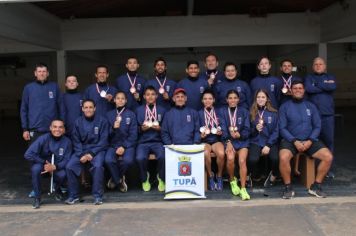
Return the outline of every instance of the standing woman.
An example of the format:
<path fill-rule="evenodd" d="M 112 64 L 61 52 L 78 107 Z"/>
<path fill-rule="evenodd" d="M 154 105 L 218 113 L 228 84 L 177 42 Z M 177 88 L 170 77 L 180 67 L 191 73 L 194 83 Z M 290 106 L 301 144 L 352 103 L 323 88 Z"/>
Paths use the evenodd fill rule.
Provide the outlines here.
<path fill-rule="evenodd" d="M 214 108 L 214 104 L 215 100 L 214 96 L 213 91 L 209 90 L 204 90 L 202 97 L 202 101 L 204 108 L 199 111 L 200 131 L 201 139 L 202 143 L 205 143 L 205 150 L 204 154 L 205 160 L 205 166 L 208 174 L 209 180 L 209 186 L 210 190 L 214 191 L 215 189 L 219 191 L 223 190 L 223 185 L 222 174 L 224 166 L 224 159 L 225 155 L 224 150 L 224 146 L 221 141 L 222 130 L 220 124 L 220 117 L 218 113 Z M 217 160 L 218 171 L 216 175 L 216 183 L 211 167 L 211 151 L 216 155 Z"/>
<path fill-rule="evenodd" d="M 226 144 L 225 148 L 225 152 L 227 156 L 227 168 L 231 189 L 233 195 L 240 195 L 243 200 L 249 200 L 250 198 L 245 186 L 246 184 L 247 170 L 246 161 L 248 153 L 249 140 L 250 126 L 249 114 L 248 110 L 242 107 L 238 107 L 239 99 L 239 95 L 237 91 L 233 90 L 229 90 L 226 96 L 228 106 L 221 109 L 222 118 L 221 121 L 222 133 L 223 131 L 222 137 Z M 241 190 L 237 184 L 237 179 L 234 175 L 235 167 L 235 158 L 238 157 L 240 180 L 241 186 Z"/>
<path fill-rule="evenodd" d="M 281 94 L 283 86 L 283 82 L 279 79 L 276 77 L 271 75 L 270 73 L 271 67 L 271 63 L 268 57 L 261 57 L 257 64 L 258 72 L 259 72 L 257 76 L 251 81 L 250 85 L 252 93 L 252 94 L 256 94 L 256 91 L 260 89 L 265 89 L 267 92 L 271 100 L 272 106 L 278 109 L 280 104 Z"/>
<path fill-rule="evenodd" d="M 268 156 L 271 166 L 272 170 L 264 183 L 265 187 L 271 186 L 275 181 L 278 174 L 279 167 L 278 160 L 278 138 L 279 134 L 278 119 L 278 115 L 277 110 L 273 108 L 267 91 L 263 89 L 260 89 L 256 92 L 253 103 L 250 110 L 251 122 L 251 127 L 250 142 L 248 162 L 250 172 L 253 174 L 256 174 L 256 167 L 260 156 Z"/>

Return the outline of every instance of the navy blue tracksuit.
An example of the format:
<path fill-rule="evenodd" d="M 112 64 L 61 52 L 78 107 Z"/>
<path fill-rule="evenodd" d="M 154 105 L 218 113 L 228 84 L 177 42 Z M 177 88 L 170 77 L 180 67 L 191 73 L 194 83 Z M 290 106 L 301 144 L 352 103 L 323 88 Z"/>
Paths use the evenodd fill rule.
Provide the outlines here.
<path fill-rule="evenodd" d="M 103 168 L 105 153 L 108 144 L 109 124 L 105 118 L 99 115 L 96 115 L 92 118 L 80 117 L 76 120 L 72 134 L 72 140 L 74 149 L 74 153 L 66 168 L 68 183 L 69 197 L 74 198 L 78 197 L 79 184 L 78 179 L 83 167 L 88 165 L 93 180 L 92 193 L 95 198 L 102 197 L 103 193 L 104 167 Z M 89 162 L 82 164 L 79 159 L 86 154 L 90 154 L 94 158 Z"/>
<path fill-rule="evenodd" d="M 138 164 L 140 170 L 140 174 L 141 182 L 147 181 L 147 171 L 148 157 L 150 153 L 154 153 L 158 162 L 158 166 L 157 168 L 160 179 L 165 180 L 165 151 L 163 145 L 161 136 L 161 132 L 151 129 L 144 131 L 141 130 L 141 127 L 145 120 L 146 105 L 143 105 L 137 108 L 136 113 L 137 121 L 139 129 L 139 135 L 138 144 L 136 150 L 136 160 Z M 162 128 L 162 124 L 166 110 L 162 106 L 156 105 L 157 115 L 157 120 Z"/>
<path fill-rule="evenodd" d="M 226 79 L 225 78 L 224 72 L 217 70 L 208 70 L 206 71 L 205 71 L 201 73 L 200 73 L 199 77 L 205 79 L 206 81 L 210 78 L 210 74 L 213 73 L 215 74 L 214 84 L 213 82 L 212 87 L 213 87 L 222 82 Z"/>
<path fill-rule="evenodd" d="M 260 75 L 256 77 L 251 81 L 250 86 L 252 92 L 252 96 L 255 96 L 255 93 L 260 89 L 264 89 L 267 91 L 272 103 L 273 107 L 276 109 L 278 109 L 280 105 L 281 94 L 281 90 L 283 86 L 283 84 L 281 80 L 273 76 L 269 75 Z"/>
<path fill-rule="evenodd" d="M 277 112 L 273 112 L 263 108 L 259 108 L 258 112 L 263 118 L 263 128 L 260 133 L 256 128 L 256 126 L 259 122 L 260 118 L 257 113 L 255 120 L 251 120 L 250 144 L 248 160 L 249 171 L 255 173 L 256 166 L 261 155 L 261 151 L 263 147 L 268 146 L 270 149 L 270 153 L 267 155 L 271 163 L 272 171 L 273 175 L 277 176 L 279 169 L 278 160 L 279 162 L 278 145 L 279 131 L 278 114 Z"/>
<path fill-rule="evenodd" d="M 125 107 L 112 110 L 107 113 L 106 117 L 109 122 L 110 126 L 110 133 L 109 138 L 110 144 L 105 156 L 105 163 L 109 170 L 111 174 L 113 180 L 115 184 L 119 184 L 122 177 L 126 172 L 128 168 L 134 164 L 135 156 L 135 150 L 137 139 L 137 123 L 135 113 Z M 116 151 L 119 147 L 123 147 L 125 150 L 123 155 L 122 160 L 118 161 Z M 119 129 L 113 127 L 118 114 L 123 109 L 124 109 L 120 116 L 121 116 L 121 120 Z"/>
<path fill-rule="evenodd" d="M 24 155 L 25 159 L 31 162 L 32 184 L 36 199 L 41 197 L 41 172 L 44 171 L 44 166 L 47 160 L 50 164 L 52 155 L 54 153 L 54 165 L 56 166 L 56 170 L 53 173 L 54 182 L 56 183 L 56 191 L 59 191 L 59 187 L 65 182 L 66 178 L 66 173 L 65 168 L 71 156 L 72 152 L 72 144 L 70 140 L 65 136 L 57 138 L 53 136 L 49 133 L 48 133 L 41 136 L 37 139 L 31 145 L 27 150 Z"/>
<path fill-rule="evenodd" d="M 252 99 L 251 90 L 249 86 L 246 82 L 239 79 L 235 79 L 231 80 L 225 78 L 222 82 L 217 84 L 214 88 L 214 90 L 216 98 L 216 102 L 218 107 L 222 107 L 227 105 L 226 98 L 227 92 L 232 89 L 238 92 L 239 94 L 239 106 L 249 109 L 250 108 Z"/>
<path fill-rule="evenodd" d="M 313 141 L 318 141 L 319 133 L 320 135 L 321 123 L 319 113 L 315 105 L 305 99 L 300 101 L 290 100 L 282 104 L 279 111 L 279 124 L 280 136 L 287 141 L 291 143 L 297 140 L 302 141 L 310 140 Z"/>
<path fill-rule="evenodd" d="M 166 113 L 163 122 L 161 130 L 161 135 L 164 145 L 172 145 L 170 144 L 179 145 L 183 145 L 196 144 L 200 143 L 200 134 L 199 130 L 200 128 L 198 112 L 193 109 L 189 107 L 184 106 L 182 107 L 172 107 L 171 110 Z"/>
<path fill-rule="evenodd" d="M 321 118 L 321 129 L 320 138 L 325 144 L 333 153 L 334 149 L 334 104 L 333 93 L 336 89 L 336 84 L 335 77 L 331 75 L 323 73 L 325 74 L 312 74 L 308 75 L 305 79 L 305 88 L 308 95 L 309 100 L 318 108 Z M 326 81 L 333 81 L 330 83 L 326 83 Z"/>
<path fill-rule="evenodd" d="M 216 134 L 212 134 L 211 132 L 205 138 L 200 141 L 203 143 L 213 144 L 220 141 L 221 141 L 221 137 Z M 199 127 L 201 127 L 206 126 L 205 121 L 204 108 L 198 111 L 199 119 Z M 219 112 L 219 110 L 215 110 L 214 108 L 215 112 L 216 116 L 217 116 L 218 126 L 216 126 L 216 123 L 214 127 L 217 128 L 219 125 L 221 129 L 221 123 L 220 125 L 221 120 L 221 116 Z M 209 123 L 208 127 L 210 130 L 211 131 L 211 126 Z"/>
<path fill-rule="evenodd" d="M 160 86 L 156 78 L 152 78 L 146 82 L 144 87 L 147 88 L 148 86 L 152 86 L 155 88 L 156 92 L 158 95 L 156 103 L 164 108 L 166 109 L 164 110 L 168 110 L 171 108 L 172 102 L 173 93 L 176 88 L 176 82 L 172 80 L 168 79 L 167 78 L 164 87 L 165 91 L 168 93 L 169 99 L 170 100 L 165 100 L 163 97 L 163 95 L 159 93 Z M 159 80 L 161 84 L 163 84 L 165 77 L 158 77 Z"/>
<path fill-rule="evenodd" d="M 116 87 L 119 91 L 123 91 L 126 95 L 127 101 L 126 107 L 132 111 L 134 111 L 142 102 L 143 91 L 144 91 L 145 78 L 138 74 L 129 76 L 130 77 L 133 83 L 134 81 L 135 76 L 136 78 L 135 87 L 136 91 L 139 95 L 141 101 L 137 101 L 134 97 L 134 96 L 130 91 L 131 86 L 128 73 L 125 73 L 117 78 L 116 81 Z"/>
<path fill-rule="evenodd" d="M 235 124 L 230 124 L 229 111 L 230 108 L 231 114 L 233 114 L 235 109 L 227 107 L 223 107 L 220 109 L 221 119 L 221 125 L 223 134 L 222 135 L 222 140 L 225 141 L 230 140 L 235 150 L 237 150 L 243 148 L 248 148 L 249 146 L 250 124 L 249 114 L 248 110 L 242 107 L 237 107 L 236 120 Z M 233 139 L 230 134 L 229 127 L 233 125 L 233 126 L 237 127 L 238 131 L 240 134 L 240 138 L 236 139 Z"/>
<path fill-rule="evenodd" d="M 182 80 L 177 84 L 177 88 L 182 88 L 186 91 L 187 99 L 186 106 L 194 109 L 197 111 L 201 109 L 202 108 L 201 97 L 202 94 L 209 86 L 207 81 L 201 78 L 193 78 L 189 77 Z"/>
<path fill-rule="evenodd" d="M 108 111 L 112 110 L 115 106 L 113 102 L 109 102 L 106 98 L 101 97 L 100 94 L 101 91 L 105 91 L 106 93 L 111 95 L 114 97 L 117 91 L 118 90 L 114 87 L 106 83 L 95 83 L 91 85 L 85 90 L 85 91 L 84 95 L 85 99 L 90 99 L 94 101 L 96 105 L 96 109 L 95 114 L 98 115 L 105 116 Z M 99 91 L 98 93 L 97 85 L 98 85 Z"/>
<path fill-rule="evenodd" d="M 82 107 L 83 95 L 80 93 L 76 91 L 67 91 L 67 92 L 63 94 L 63 100 L 65 111 L 65 118 L 64 120 L 66 128 L 66 135 L 71 138 L 71 135 L 76 119 L 80 117 L 82 114 Z"/>
<path fill-rule="evenodd" d="M 65 115 L 65 111 L 62 99 L 61 93 L 57 84 L 50 81 L 46 81 L 42 83 L 38 81 L 34 81 L 26 85 L 24 88 L 22 96 L 21 108 L 20 112 L 22 128 L 25 130 L 30 131 L 30 135 L 32 132 L 39 133 L 43 133 L 48 132 L 52 120 L 61 118 L 60 119 L 64 120 Z"/>

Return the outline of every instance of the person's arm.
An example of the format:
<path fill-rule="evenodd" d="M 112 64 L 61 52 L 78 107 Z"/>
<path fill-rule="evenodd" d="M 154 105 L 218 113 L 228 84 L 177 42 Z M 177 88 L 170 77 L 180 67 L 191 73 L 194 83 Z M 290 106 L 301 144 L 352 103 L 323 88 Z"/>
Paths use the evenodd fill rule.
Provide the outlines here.
<path fill-rule="evenodd" d="M 32 162 L 41 164 L 45 164 L 46 160 L 42 158 L 41 158 L 40 154 L 45 142 L 44 138 L 42 136 L 40 137 L 32 143 L 25 153 L 24 156 L 25 159 Z"/>
<path fill-rule="evenodd" d="M 324 91 L 330 92 L 336 90 L 336 81 L 334 76 L 328 75 L 324 77 L 323 77 L 322 81 L 320 81 L 317 85 L 318 88 Z"/>
<path fill-rule="evenodd" d="M 133 147 L 137 144 L 136 143 L 138 136 L 138 126 L 136 120 L 136 115 L 132 114 L 131 120 L 132 120 L 129 127 L 129 133 L 128 137 L 124 140 L 123 145 L 125 149 L 132 147 Z"/>
<path fill-rule="evenodd" d="M 312 124 L 313 128 L 311 133 L 309 137 L 309 138 L 312 142 L 317 141 L 318 141 L 319 136 L 321 131 L 321 119 L 319 115 L 319 113 L 316 107 L 313 104 L 309 104 L 311 105 L 310 107 L 312 114 Z"/>
<path fill-rule="evenodd" d="M 241 128 L 242 128 L 239 132 L 240 134 L 240 138 L 238 139 L 243 140 L 247 140 L 249 138 L 250 132 L 250 122 L 249 115 L 247 111 L 248 110 L 243 110 L 243 112 L 244 120 L 243 118 L 244 123 L 243 123 Z"/>
<path fill-rule="evenodd" d="M 90 153 L 92 156 L 93 157 L 97 155 L 100 152 L 106 149 L 108 145 L 109 135 L 109 131 L 110 127 L 109 122 L 105 119 L 103 118 L 100 122 L 100 131 L 99 136 L 100 134 L 99 141 L 99 142 L 91 148 Z"/>
<path fill-rule="evenodd" d="M 71 141 L 69 140 L 68 139 L 68 143 L 65 150 L 63 159 L 59 162 L 56 165 L 56 169 L 59 170 L 63 169 L 67 166 L 66 165 L 70 159 L 72 154 L 72 150 L 73 150 Z"/>
<path fill-rule="evenodd" d="M 286 107 L 285 105 L 281 107 L 279 111 L 279 128 L 280 134 L 282 137 L 283 138 L 289 142 L 293 142 L 292 143 L 297 139 L 288 131 L 287 126 L 287 112 L 288 112 L 286 108 L 287 106 Z"/>
<path fill-rule="evenodd" d="M 20 113 L 21 119 L 21 123 L 23 131 L 29 131 L 28 115 L 29 108 L 28 110 L 29 103 L 28 105 L 29 100 L 29 96 L 28 87 L 26 86 L 23 91 L 21 104 Z"/>
<path fill-rule="evenodd" d="M 318 87 L 318 81 L 310 75 L 308 75 L 305 79 L 304 85 L 305 83 L 305 89 L 307 93 L 314 94 L 323 92 L 323 90 Z"/>
<path fill-rule="evenodd" d="M 199 144 L 201 142 L 200 131 L 200 125 L 198 111 L 197 113 L 194 109 L 193 111 L 194 127 L 194 144 Z"/>
<path fill-rule="evenodd" d="M 169 127 L 170 112 L 169 112 L 167 113 L 166 113 L 164 118 L 163 121 L 161 131 L 161 136 L 162 140 L 165 145 L 171 145 L 172 143 L 172 141 L 170 135 L 170 125 Z"/>
<path fill-rule="evenodd" d="M 277 115 L 273 117 L 274 121 L 272 125 L 273 125 L 272 127 L 272 131 L 268 138 L 266 146 L 270 147 L 274 144 L 277 143 L 279 136 L 279 128 L 278 117 Z"/>

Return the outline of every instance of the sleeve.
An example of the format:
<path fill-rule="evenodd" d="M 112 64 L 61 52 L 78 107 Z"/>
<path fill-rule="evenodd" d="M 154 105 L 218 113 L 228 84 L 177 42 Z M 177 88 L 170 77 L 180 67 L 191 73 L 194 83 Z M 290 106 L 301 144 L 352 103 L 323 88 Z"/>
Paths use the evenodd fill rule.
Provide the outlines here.
<path fill-rule="evenodd" d="M 138 127 L 137 122 L 136 115 L 132 113 L 132 122 L 130 124 L 129 130 L 129 134 L 127 138 L 124 142 L 123 144 L 124 148 L 128 148 L 133 147 L 137 144 L 136 143 L 138 136 Z"/>
<path fill-rule="evenodd" d="M 319 93 L 323 92 L 322 89 L 320 89 L 317 85 L 317 83 L 312 76 L 308 75 L 305 79 L 304 85 L 305 83 L 305 89 L 307 93 L 312 94 Z"/>
<path fill-rule="evenodd" d="M 240 133 L 240 139 L 243 140 L 247 140 L 249 138 L 250 132 L 250 122 L 249 115 L 247 111 L 248 110 L 244 110 L 244 121 L 242 129 Z"/>
<path fill-rule="evenodd" d="M 317 109 L 314 105 L 311 104 L 312 116 L 312 126 L 313 128 L 311 133 L 309 139 L 314 142 L 314 141 L 318 141 L 318 138 L 320 134 L 321 128 L 321 119 L 319 115 L 319 113 Z"/>
<path fill-rule="evenodd" d="M 29 87 L 25 87 L 22 96 L 22 98 L 20 111 L 21 121 L 22 129 L 25 130 L 29 130 L 28 117 L 29 95 L 28 90 L 27 88 Z"/>
<path fill-rule="evenodd" d="M 171 136 L 170 138 L 169 126 L 170 112 L 166 113 L 163 120 L 161 132 L 161 136 L 163 143 L 163 144 L 167 145 L 171 145 L 172 143 Z"/>
<path fill-rule="evenodd" d="M 281 136 L 289 142 L 292 142 L 297 139 L 287 130 L 287 119 L 286 115 L 287 111 L 286 110 L 286 106 L 282 106 L 280 109 L 279 114 L 279 129 Z"/>
<path fill-rule="evenodd" d="M 325 78 L 325 80 L 323 77 L 323 81 L 320 81 L 316 86 L 323 91 L 331 92 L 332 91 L 336 90 L 336 84 L 335 77 L 330 75 Z M 327 83 L 326 81 L 327 79 Z"/>
<path fill-rule="evenodd" d="M 23 157 L 29 161 L 36 163 L 45 164 L 45 159 L 42 159 L 40 155 L 41 153 L 42 148 L 44 144 L 44 139 L 43 136 L 40 137 L 32 143 L 25 153 Z"/>
<path fill-rule="evenodd" d="M 194 109 L 193 111 L 194 121 L 195 122 L 194 127 L 194 144 L 199 144 L 201 141 L 200 133 L 199 129 L 200 129 L 199 117 L 198 112 L 197 113 Z"/>
<path fill-rule="evenodd" d="M 60 119 L 64 121 L 66 116 L 66 109 L 65 109 L 63 93 L 60 90 L 57 84 L 56 88 L 58 96 L 57 99 L 57 108 L 59 116 Z"/>
<path fill-rule="evenodd" d="M 272 126 L 272 131 L 267 141 L 267 146 L 271 147 L 273 144 L 277 143 L 279 135 L 279 126 L 278 121 L 278 117 L 277 113 L 274 117 L 273 128 Z"/>
<path fill-rule="evenodd" d="M 66 165 L 70 159 L 70 158 L 72 154 L 72 144 L 70 140 L 68 140 L 68 143 L 64 154 L 64 158 L 59 162 L 58 162 L 56 166 L 57 170 L 65 169 Z"/>
<path fill-rule="evenodd" d="M 75 125 L 72 132 L 72 142 L 75 155 L 80 158 L 80 157 L 84 155 L 83 150 L 82 144 L 80 140 L 80 133 L 78 123 L 78 119 L 75 123 Z"/>
<path fill-rule="evenodd" d="M 109 136 L 109 122 L 104 118 L 103 117 L 101 121 L 100 137 L 99 141 L 96 145 L 91 148 L 91 155 L 92 153 L 94 157 L 95 156 L 100 152 L 103 151 L 107 148 L 108 144 Z"/>

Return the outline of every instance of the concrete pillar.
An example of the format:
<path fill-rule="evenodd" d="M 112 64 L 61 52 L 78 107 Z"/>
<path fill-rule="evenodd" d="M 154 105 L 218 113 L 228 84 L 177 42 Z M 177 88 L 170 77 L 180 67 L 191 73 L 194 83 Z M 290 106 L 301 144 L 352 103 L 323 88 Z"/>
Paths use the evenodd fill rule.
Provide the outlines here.
<path fill-rule="evenodd" d="M 60 51 L 57 51 L 57 81 L 62 91 L 66 90 L 65 89 L 65 85 L 64 87 L 65 82 L 66 70 L 66 51 L 62 50 L 58 50 Z"/>

